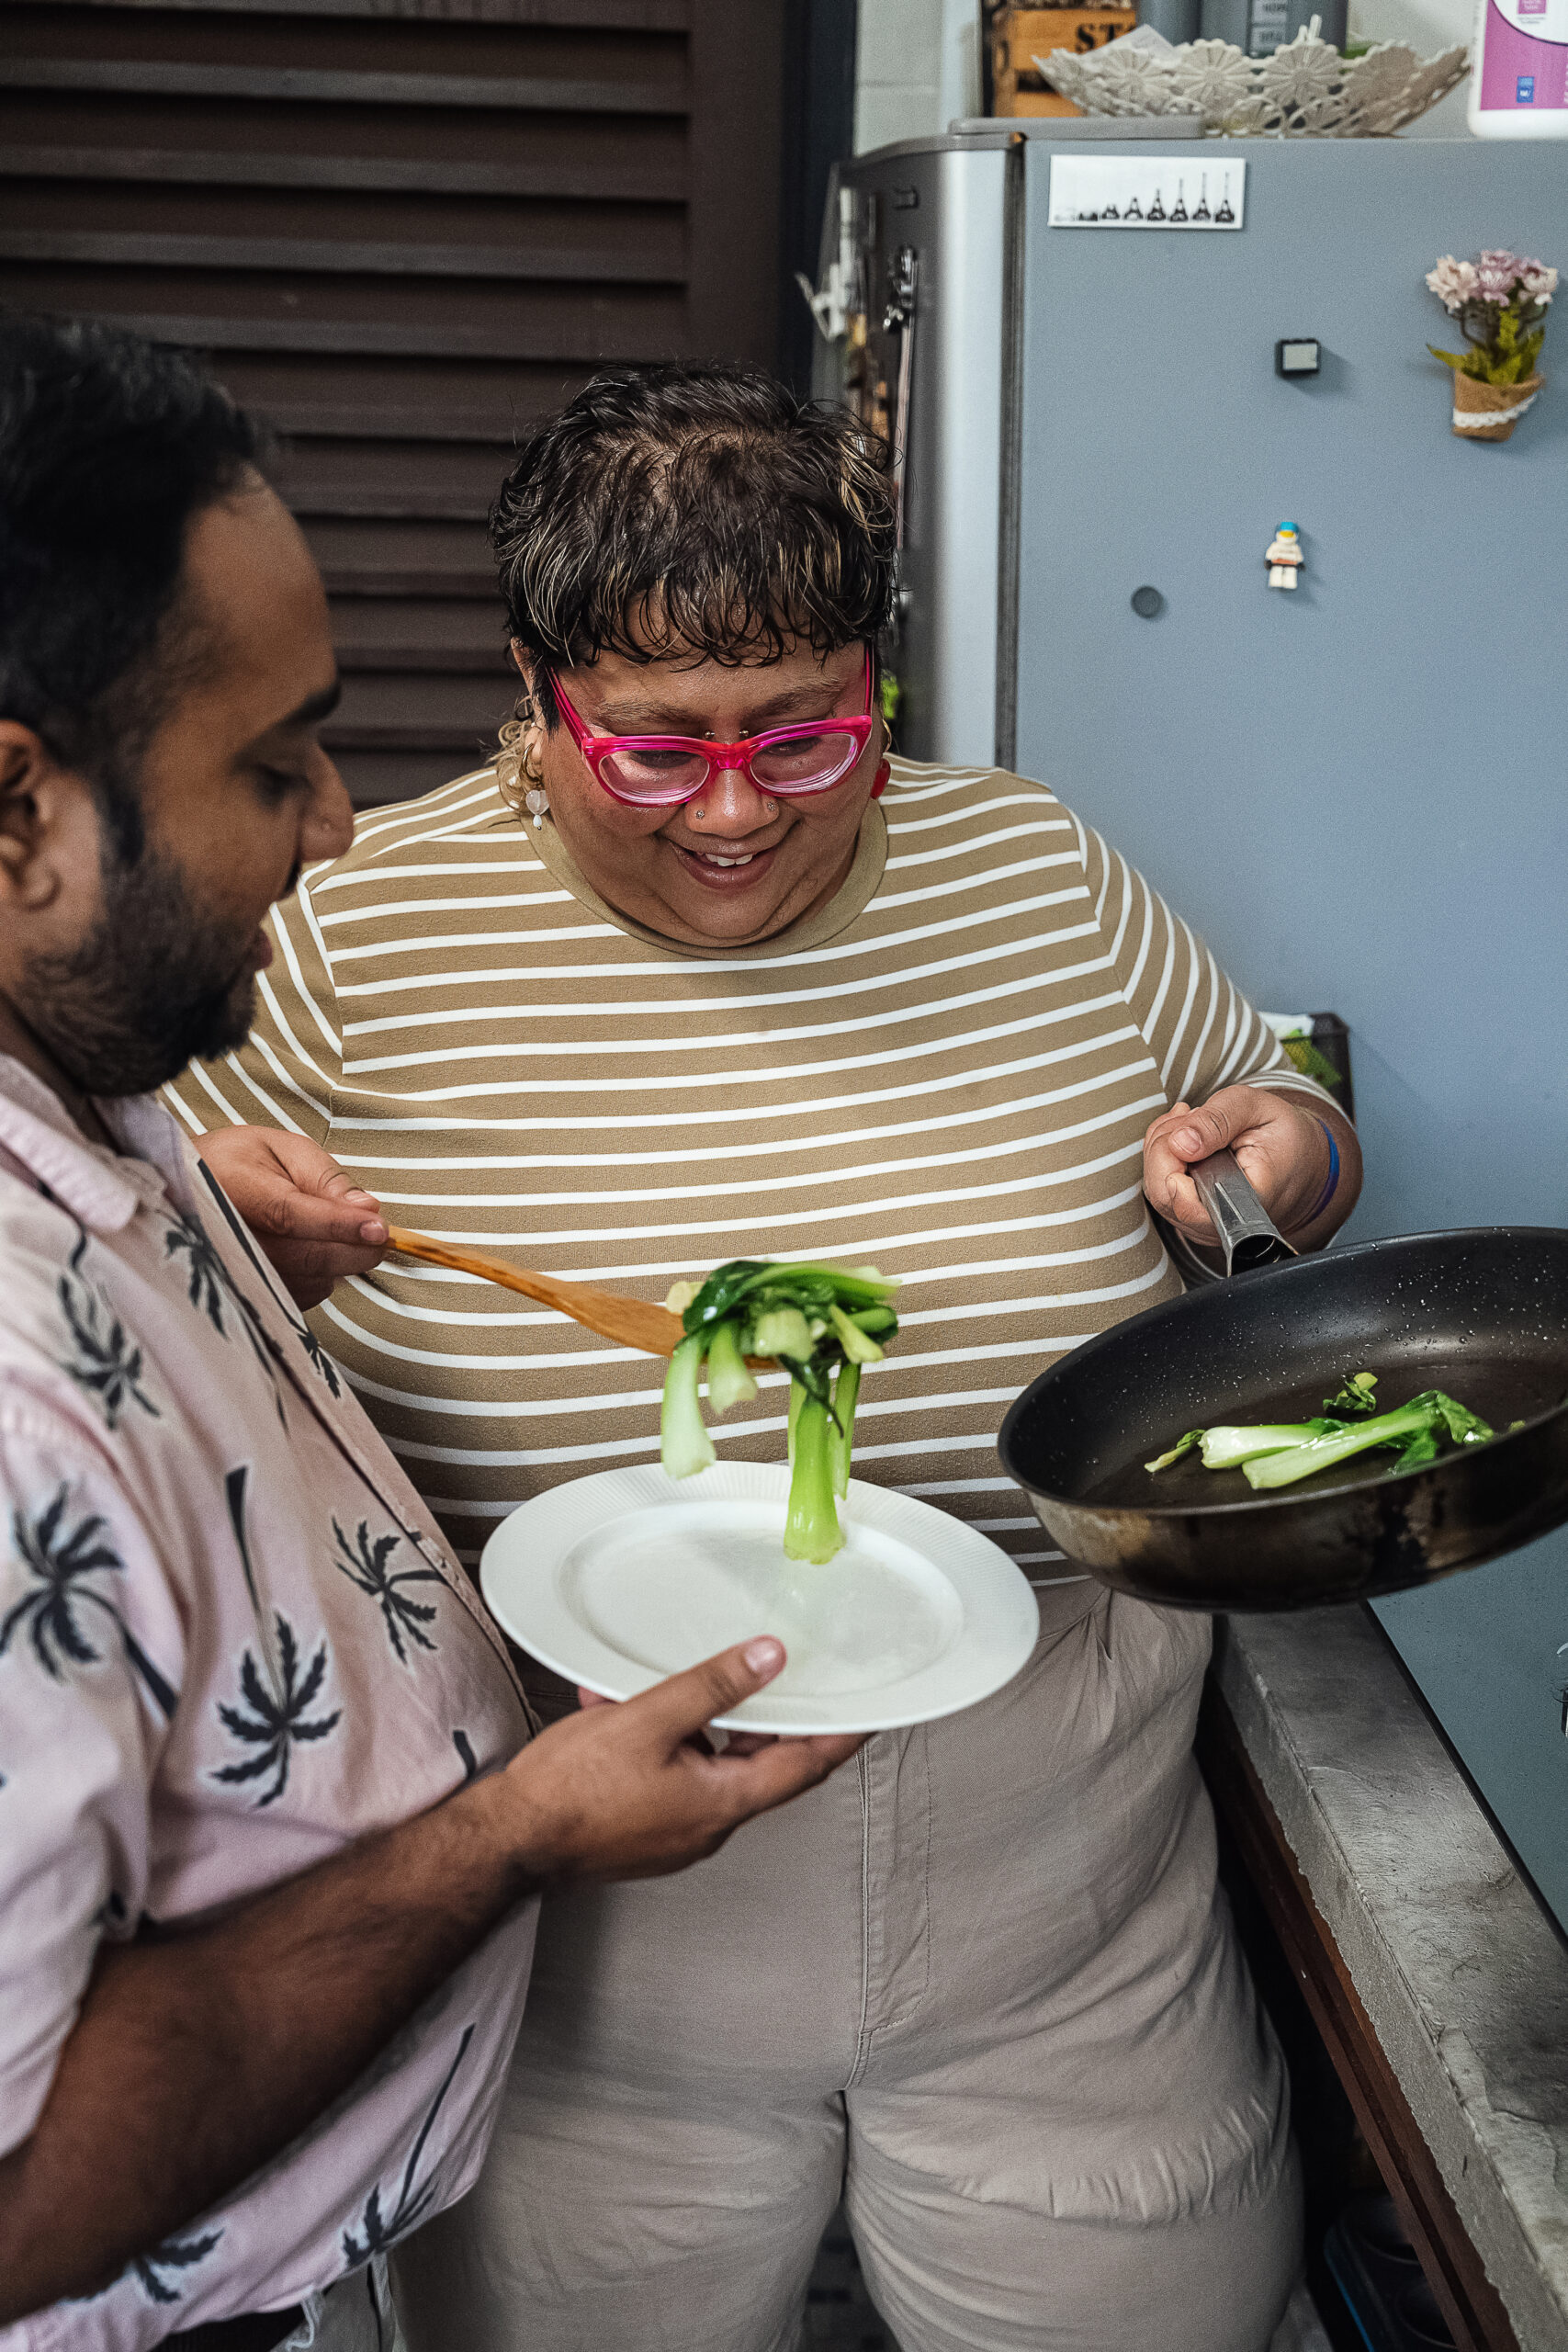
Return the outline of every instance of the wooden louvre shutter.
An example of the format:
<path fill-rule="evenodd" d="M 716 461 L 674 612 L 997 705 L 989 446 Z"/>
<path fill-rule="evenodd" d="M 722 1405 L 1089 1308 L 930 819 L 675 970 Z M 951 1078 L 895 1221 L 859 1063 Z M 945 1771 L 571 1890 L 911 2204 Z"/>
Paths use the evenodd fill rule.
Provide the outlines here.
<path fill-rule="evenodd" d="M 221 379 L 287 436 L 280 483 L 311 539 L 333 598 L 346 695 L 327 738 L 361 804 L 417 794 L 484 755 L 513 696 L 483 523 L 516 435 L 604 363 L 705 355 L 773 365 L 777 348 L 784 0 L 14 0 L 0 14 L 0 303 L 111 319 L 209 353 Z"/>

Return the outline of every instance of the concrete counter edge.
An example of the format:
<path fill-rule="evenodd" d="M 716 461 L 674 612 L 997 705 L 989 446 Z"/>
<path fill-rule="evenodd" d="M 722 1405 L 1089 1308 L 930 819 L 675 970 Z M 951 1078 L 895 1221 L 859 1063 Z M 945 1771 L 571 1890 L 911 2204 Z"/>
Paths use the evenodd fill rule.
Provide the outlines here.
<path fill-rule="evenodd" d="M 1289 1616 L 1216 1621 L 1214 1674 L 1251 1759 L 1472 2240 L 1509 2313 L 1523 2352 L 1568 2352 L 1568 1954 L 1523 1882 L 1366 1611 L 1353 1606 Z"/>

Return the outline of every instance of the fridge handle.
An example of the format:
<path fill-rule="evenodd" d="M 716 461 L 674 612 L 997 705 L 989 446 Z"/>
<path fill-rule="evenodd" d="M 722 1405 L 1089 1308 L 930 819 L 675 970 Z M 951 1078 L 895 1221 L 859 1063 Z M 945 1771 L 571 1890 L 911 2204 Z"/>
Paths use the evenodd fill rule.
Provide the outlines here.
<path fill-rule="evenodd" d="M 884 319 L 884 332 L 900 334 L 900 350 L 894 424 L 891 470 L 896 509 L 896 550 L 901 554 L 904 542 L 906 466 L 912 377 L 919 260 L 915 248 L 906 245 L 897 250 L 889 272 L 889 297 Z"/>

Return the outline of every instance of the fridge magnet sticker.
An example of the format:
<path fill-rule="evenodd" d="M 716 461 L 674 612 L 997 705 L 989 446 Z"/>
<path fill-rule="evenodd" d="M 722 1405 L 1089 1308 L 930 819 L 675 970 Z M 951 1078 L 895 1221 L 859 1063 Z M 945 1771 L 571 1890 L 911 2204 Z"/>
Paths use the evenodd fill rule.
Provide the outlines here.
<path fill-rule="evenodd" d="M 1244 223 L 1247 164 L 1241 161 L 1201 162 L 1193 156 L 1083 156 L 1057 153 L 1051 156 L 1047 225 L 1055 228 L 1214 232 L 1240 231 Z"/>

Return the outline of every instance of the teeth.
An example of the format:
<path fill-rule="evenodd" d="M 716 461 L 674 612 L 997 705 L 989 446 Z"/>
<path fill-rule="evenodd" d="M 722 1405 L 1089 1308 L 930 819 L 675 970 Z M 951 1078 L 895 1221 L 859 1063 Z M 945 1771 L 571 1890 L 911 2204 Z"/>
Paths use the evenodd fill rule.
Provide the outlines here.
<path fill-rule="evenodd" d="M 749 854 L 743 856 L 725 857 L 711 854 L 703 853 L 703 862 L 724 867 L 730 867 L 747 865 L 753 861 L 754 854 Z"/>

